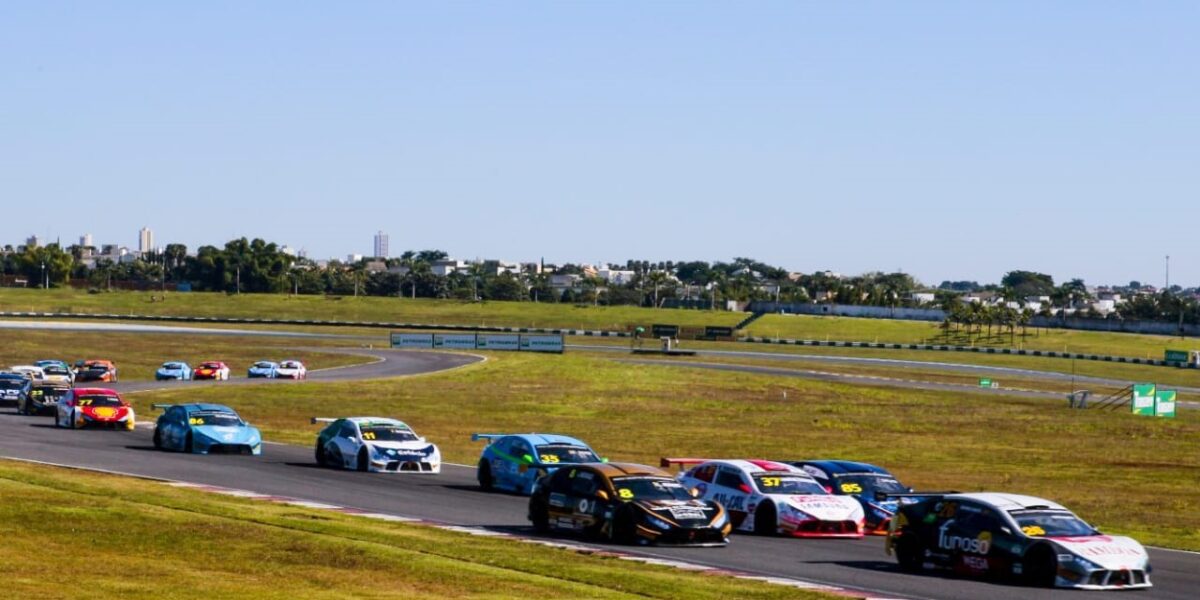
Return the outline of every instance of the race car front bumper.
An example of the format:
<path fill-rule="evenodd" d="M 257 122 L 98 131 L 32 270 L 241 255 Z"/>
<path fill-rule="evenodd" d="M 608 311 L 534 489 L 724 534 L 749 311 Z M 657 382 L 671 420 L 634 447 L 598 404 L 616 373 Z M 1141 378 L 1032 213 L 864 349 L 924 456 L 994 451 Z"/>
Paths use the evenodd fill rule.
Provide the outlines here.
<path fill-rule="evenodd" d="M 848 520 L 844 521 L 831 521 L 807 520 L 797 523 L 782 522 L 781 525 L 784 535 L 799 538 L 861 538 L 863 533 L 857 522 Z"/>
<path fill-rule="evenodd" d="M 440 463 L 435 463 L 424 461 L 394 460 L 391 459 L 387 460 L 371 460 L 369 469 L 373 472 L 387 472 L 396 473 L 400 472 L 411 473 L 420 473 L 435 474 L 440 473 Z"/>
<path fill-rule="evenodd" d="M 1102 569 L 1080 572 L 1065 566 L 1060 566 L 1055 583 L 1055 587 L 1097 591 L 1108 590 L 1138 589 L 1151 588 L 1152 584 L 1146 571 L 1139 569 L 1108 570 Z"/>

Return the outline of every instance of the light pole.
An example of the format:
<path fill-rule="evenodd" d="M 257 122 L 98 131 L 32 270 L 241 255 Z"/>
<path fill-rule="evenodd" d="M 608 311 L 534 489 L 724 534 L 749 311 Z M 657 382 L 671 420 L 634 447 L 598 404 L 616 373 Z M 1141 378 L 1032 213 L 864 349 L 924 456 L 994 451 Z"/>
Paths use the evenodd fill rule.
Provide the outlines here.
<path fill-rule="evenodd" d="M 1170 259 L 1169 255 L 1165 255 L 1165 290 L 1169 292 L 1170 288 L 1169 281 L 1169 259 Z"/>
<path fill-rule="evenodd" d="M 48 279 L 46 273 L 45 267 L 45 263 L 43 260 L 41 263 L 41 269 L 44 289 L 48 289 Z"/>

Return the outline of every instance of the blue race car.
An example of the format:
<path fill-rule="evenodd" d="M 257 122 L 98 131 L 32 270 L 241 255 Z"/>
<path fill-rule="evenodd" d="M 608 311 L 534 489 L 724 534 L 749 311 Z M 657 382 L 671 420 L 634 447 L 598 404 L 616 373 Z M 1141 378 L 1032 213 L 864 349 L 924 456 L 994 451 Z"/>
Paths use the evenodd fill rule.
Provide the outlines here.
<path fill-rule="evenodd" d="M 162 364 L 155 374 L 156 381 L 173 380 L 191 380 L 193 377 L 193 369 L 187 364 L 183 362 L 170 361 Z"/>
<path fill-rule="evenodd" d="M 541 475 L 551 473 L 564 464 L 573 464 L 607 462 L 599 457 L 586 443 L 575 438 L 552 434 L 529 433 L 525 434 L 486 434 L 474 433 L 471 441 L 486 439 L 489 443 L 483 450 L 478 464 L 477 479 L 482 490 L 501 489 L 525 495 L 531 495 L 535 483 Z"/>
<path fill-rule="evenodd" d="M 279 364 L 271 361 L 258 361 L 249 368 L 247 374 L 247 378 L 276 378 L 278 375 Z"/>
<path fill-rule="evenodd" d="M 832 494 L 854 496 L 861 504 L 866 518 L 864 533 L 871 535 L 887 535 L 890 521 L 900 505 L 915 502 L 913 498 L 893 498 L 879 499 L 884 494 L 906 494 L 912 492 L 912 488 L 903 485 L 886 469 L 872 464 L 841 460 L 805 460 L 801 461 L 781 461 L 803 469 Z"/>
<path fill-rule="evenodd" d="M 157 449 L 203 454 L 217 453 L 261 455 L 262 438 L 259 430 L 245 422 L 232 408 L 217 404 L 151 404 L 152 408 L 164 410 L 164 414 L 157 419 L 153 442 Z"/>
<path fill-rule="evenodd" d="M 19 373 L 0 373 L 0 403 L 20 407 L 27 401 L 32 389 L 32 380 Z"/>

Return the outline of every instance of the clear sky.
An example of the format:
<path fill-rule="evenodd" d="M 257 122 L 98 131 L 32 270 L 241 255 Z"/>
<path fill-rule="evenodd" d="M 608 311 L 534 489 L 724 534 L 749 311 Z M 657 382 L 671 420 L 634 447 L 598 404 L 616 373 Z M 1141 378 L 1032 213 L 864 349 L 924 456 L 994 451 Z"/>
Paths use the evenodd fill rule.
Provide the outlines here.
<path fill-rule="evenodd" d="M 138 228 L 151 226 L 159 243 L 216 244 L 243 234 L 306 249 L 313 258 L 369 252 L 376 229 L 390 233 L 392 251 L 439 247 L 460 258 L 575 261 L 755 258 L 801 271 L 830 269 L 849 274 L 901 268 L 934 285 L 944 279 L 995 281 L 1015 267 L 1103 283 L 1162 282 L 1164 255 L 1171 254 L 1172 283 L 1200 285 L 1197 227 L 1200 214 L 1200 2 L 491 2 L 10 2 L 0 4 L 0 243 L 21 243 L 30 233 L 70 241 L 89 231 L 97 242 L 136 246 Z"/>

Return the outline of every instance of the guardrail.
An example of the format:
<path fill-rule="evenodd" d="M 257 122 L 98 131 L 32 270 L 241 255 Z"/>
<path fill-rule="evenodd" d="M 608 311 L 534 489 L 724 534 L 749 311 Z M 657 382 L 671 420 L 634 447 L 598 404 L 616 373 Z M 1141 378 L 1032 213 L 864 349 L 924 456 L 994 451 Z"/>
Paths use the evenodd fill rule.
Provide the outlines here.
<path fill-rule="evenodd" d="M 774 344 L 802 346 L 879 349 L 936 351 L 1004 355 L 1045 357 L 1084 360 L 1182 368 L 1197 368 L 1197 365 L 1162 360 L 1094 354 L 1075 353 L 1052 351 L 953 345 L 884 343 L 874 342 L 864 342 L 782 339 L 755 337 L 745 337 L 737 341 L 748 343 Z"/>
<path fill-rule="evenodd" d="M 390 322 L 347 321 L 331 320 L 275 319 L 165 315 L 152 315 L 96 313 L 22 312 L 0 311 L 0 318 L 74 319 L 89 320 L 128 320 L 166 322 L 314 326 L 423 330 L 551 334 L 596 337 L 631 337 L 629 332 L 591 330 L 512 327 L 433 324 Z"/>

